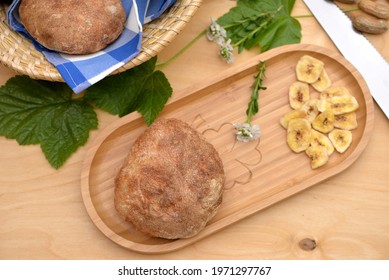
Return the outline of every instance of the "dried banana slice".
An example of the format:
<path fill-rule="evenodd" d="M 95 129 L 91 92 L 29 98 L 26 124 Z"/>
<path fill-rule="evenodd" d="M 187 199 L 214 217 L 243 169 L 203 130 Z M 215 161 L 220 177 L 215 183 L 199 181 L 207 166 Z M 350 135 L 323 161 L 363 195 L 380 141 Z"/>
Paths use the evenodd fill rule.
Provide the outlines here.
<path fill-rule="evenodd" d="M 294 119 L 290 120 L 287 131 L 287 143 L 291 150 L 297 153 L 301 152 L 307 149 L 311 141 L 311 125 L 307 119 L 301 118 L 296 118 L 298 119 Z"/>
<path fill-rule="evenodd" d="M 343 114 L 356 111 L 359 107 L 359 104 L 355 97 L 351 95 L 347 96 L 334 96 L 328 100 L 331 104 L 331 108 L 332 112 L 336 115 Z"/>
<path fill-rule="evenodd" d="M 334 86 L 336 87 L 331 87 L 320 93 L 319 98 L 322 99 L 329 99 L 335 96 L 338 96 L 351 95 L 349 91 L 346 87 L 340 86 Z"/>
<path fill-rule="evenodd" d="M 330 111 L 331 109 L 331 103 L 327 100 L 329 99 L 319 99 L 317 102 L 317 107 L 319 112 Z"/>
<path fill-rule="evenodd" d="M 289 91 L 289 101 L 290 105 L 293 109 L 297 109 L 301 108 L 306 101 L 308 101 L 310 97 L 309 86 L 308 84 L 301 82 L 295 82 L 290 86 Z"/>
<path fill-rule="evenodd" d="M 324 165 L 328 162 L 329 158 L 329 156 L 325 147 L 319 146 L 309 146 L 305 151 L 306 155 L 307 154 L 311 161 L 311 168 L 314 169 L 318 168 Z"/>
<path fill-rule="evenodd" d="M 313 88 L 319 92 L 322 92 L 327 89 L 332 85 L 332 83 L 324 67 L 317 81 L 311 84 Z"/>
<path fill-rule="evenodd" d="M 318 100 L 316 99 L 311 99 L 304 103 L 304 104 L 300 109 L 301 111 L 306 112 L 306 117 L 310 123 L 312 123 L 319 113 L 319 111 L 317 105 Z"/>
<path fill-rule="evenodd" d="M 352 130 L 357 128 L 358 126 L 356 114 L 355 112 L 350 112 L 352 113 L 348 113 L 339 115 L 335 115 L 334 127 L 336 128 L 348 130 Z"/>
<path fill-rule="evenodd" d="M 290 120 L 298 118 L 305 118 L 307 117 L 307 113 L 304 111 L 298 110 L 294 110 L 286 113 L 280 118 L 280 123 L 285 129 L 287 128 L 290 121 Z"/>
<path fill-rule="evenodd" d="M 296 75 L 298 80 L 302 82 L 305 82 L 311 84 L 317 81 L 324 67 L 324 63 L 321 61 L 313 57 L 308 55 L 305 55 L 301 57 L 297 63 L 296 68 Z"/>
<path fill-rule="evenodd" d="M 327 133 L 334 129 L 334 122 L 335 118 L 333 113 L 329 110 L 328 110 L 319 114 L 312 123 L 312 127 L 316 130 L 323 133 Z"/>
<path fill-rule="evenodd" d="M 338 115 L 352 112 L 356 111 L 359 107 L 359 104 L 355 97 L 351 95 L 345 95 L 341 96 L 334 96 L 331 98 L 323 99 L 319 99 L 317 103 L 317 105 L 319 112 L 330 111 L 332 111 L 334 115 Z"/>
<path fill-rule="evenodd" d="M 328 156 L 332 155 L 334 151 L 334 147 L 332 143 L 328 137 L 326 135 L 315 130 L 312 130 L 311 134 L 312 139 L 310 145 L 310 146 L 317 147 L 323 147 L 326 149 Z"/>
<path fill-rule="evenodd" d="M 328 136 L 332 143 L 334 147 L 339 153 L 343 153 L 344 152 L 348 149 L 351 144 L 352 140 L 352 135 L 351 131 L 347 130 L 337 129 L 333 129 L 328 135 Z"/>

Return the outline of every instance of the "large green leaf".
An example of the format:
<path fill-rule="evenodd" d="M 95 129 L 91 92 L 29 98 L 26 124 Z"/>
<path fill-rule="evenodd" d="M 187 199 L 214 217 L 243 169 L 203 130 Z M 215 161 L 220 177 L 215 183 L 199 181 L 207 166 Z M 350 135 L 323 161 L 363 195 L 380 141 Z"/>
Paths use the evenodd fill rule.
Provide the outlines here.
<path fill-rule="evenodd" d="M 92 107 L 86 102 L 82 100 L 72 98 L 72 92 L 66 84 L 43 81 L 33 80 L 25 76 L 16 76 L 7 81 L 5 85 L 0 88 L 0 135 L 17 140 L 19 144 L 40 144 L 43 152 L 50 163 L 54 168 L 59 168 L 74 151 L 85 143 L 88 138 L 90 130 L 97 128 L 97 116 Z"/>
<path fill-rule="evenodd" d="M 172 89 L 164 74 L 160 71 L 155 71 L 156 56 L 141 65 L 119 74 L 110 76 L 92 86 L 87 90 L 85 98 L 92 101 L 100 108 L 113 114 L 123 116 L 134 111 L 139 111 L 144 117 L 147 123 L 151 124 L 155 119 L 163 108 L 172 93 Z"/>

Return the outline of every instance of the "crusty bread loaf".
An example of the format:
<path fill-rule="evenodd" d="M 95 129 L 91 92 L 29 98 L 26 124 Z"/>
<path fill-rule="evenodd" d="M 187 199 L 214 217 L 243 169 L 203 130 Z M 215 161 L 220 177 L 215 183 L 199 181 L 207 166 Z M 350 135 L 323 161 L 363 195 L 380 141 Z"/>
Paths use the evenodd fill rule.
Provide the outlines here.
<path fill-rule="evenodd" d="M 122 33 L 126 19 L 126 15 L 121 0 L 22 0 L 19 9 L 20 18 L 26 29 L 34 39 L 46 48 L 60 52 L 71 54 L 88 54 L 96 52 L 104 48 L 115 40 Z"/>
<path fill-rule="evenodd" d="M 207 223 L 215 214 L 221 202 L 225 178 L 222 161 L 214 147 L 200 134 L 184 122 L 176 119 L 160 119 L 147 129 L 135 142 L 129 154 L 115 180 L 115 206 L 118 212 L 139 231 L 152 236 L 170 239 L 185 238 L 192 237 L 204 228 Z"/>

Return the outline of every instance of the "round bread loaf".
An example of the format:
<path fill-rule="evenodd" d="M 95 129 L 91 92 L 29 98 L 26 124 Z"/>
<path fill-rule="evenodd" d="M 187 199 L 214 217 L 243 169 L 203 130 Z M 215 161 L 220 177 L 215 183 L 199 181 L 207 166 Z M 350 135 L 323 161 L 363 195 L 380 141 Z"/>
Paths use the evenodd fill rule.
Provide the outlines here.
<path fill-rule="evenodd" d="M 22 0 L 19 9 L 20 18 L 26 29 L 35 40 L 45 47 L 52 50 L 69 54 L 90 54 L 98 51 L 104 48 L 115 40 L 122 33 L 126 19 L 126 15 L 121 0 Z"/>
<path fill-rule="evenodd" d="M 222 161 L 214 147 L 200 134 L 184 122 L 176 119 L 161 119 L 154 122 L 135 142 L 129 154 L 115 180 L 115 208 L 125 219 L 133 224 L 136 229 L 145 234 L 168 239 L 187 238 L 195 235 L 204 228 L 207 223 L 215 214 L 221 202 L 225 178 Z"/>

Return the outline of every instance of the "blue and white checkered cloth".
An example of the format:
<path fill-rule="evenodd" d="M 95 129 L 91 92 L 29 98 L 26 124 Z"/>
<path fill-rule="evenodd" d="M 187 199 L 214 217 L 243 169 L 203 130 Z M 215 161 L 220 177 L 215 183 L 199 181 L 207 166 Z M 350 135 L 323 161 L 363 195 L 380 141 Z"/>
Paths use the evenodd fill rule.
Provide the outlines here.
<path fill-rule="evenodd" d="M 124 30 L 118 39 L 113 43 L 101 51 L 94 54 L 86 55 L 69 55 L 52 51 L 45 48 L 35 41 L 28 33 L 19 19 L 18 8 L 21 0 L 14 0 L 7 12 L 8 21 L 10 26 L 16 31 L 21 33 L 25 36 L 32 40 L 36 49 L 42 52 L 48 61 L 56 67 L 66 83 L 70 86 L 75 93 L 79 93 L 105 77 L 131 60 L 140 52 L 142 36 L 142 25 L 149 22 L 158 17 L 176 1 L 174 0 L 122 0 L 127 16 L 127 21 Z"/>

